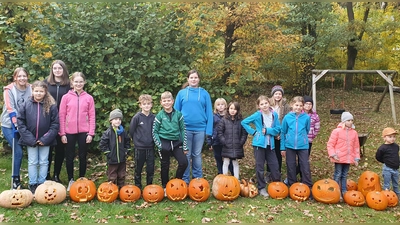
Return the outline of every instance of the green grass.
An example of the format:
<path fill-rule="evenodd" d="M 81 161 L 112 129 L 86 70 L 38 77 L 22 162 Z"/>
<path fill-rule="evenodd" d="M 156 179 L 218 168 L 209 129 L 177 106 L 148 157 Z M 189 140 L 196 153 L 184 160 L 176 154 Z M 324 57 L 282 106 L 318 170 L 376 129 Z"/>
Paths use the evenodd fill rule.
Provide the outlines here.
<path fill-rule="evenodd" d="M 104 203 L 94 200 L 88 203 L 74 203 L 67 198 L 64 202 L 58 205 L 41 205 L 34 202 L 28 207 L 23 209 L 6 209 L 0 208 L 0 222 L 28 223 L 32 222 L 45 223 L 65 222 L 88 223 L 128 223 L 132 222 L 145 223 L 199 223 L 203 222 L 216 223 L 238 222 L 249 223 L 380 223 L 393 223 L 400 220 L 399 206 L 381 211 L 376 211 L 365 206 L 361 207 L 351 207 L 344 203 L 329 205 L 312 201 L 296 202 L 288 198 L 283 200 L 265 199 L 259 196 L 252 199 L 240 197 L 236 200 L 231 202 L 221 202 L 211 196 L 206 202 L 198 203 L 189 199 L 179 202 L 172 202 L 167 199 L 155 204 L 146 203 L 141 199 L 134 203 L 123 203 L 118 200 L 112 203 Z M 388 94 L 381 106 L 381 112 L 375 113 L 371 111 L 381 94 L 356 90 L 349 93 L 342 93 L 338 90 L 318 90 L 317 104 L 322 126 L 320 133 L 314 142 L 311 158 L 312 177 L 314 181 L 325 178 L 331 178 L 333 174 L 333 165 L 329 162 L 326 151 L 326 143 L 332 130 L 340 120 L 340 116 L 328 115 L 331 107 L 331 96 L 340 96 L 344 99 L 345 109 L 354 114 L 356 129 L 359 133 L 370 133 L 365 146 L 365 154 L 358 167 L 351 166 L 348 178 L 357 181 L 359 176 L 363 171 L 368 170 L 381 174 L 381 164 L 375 160 L 374 155 L 376 150 L 382 142 L 381 131 L 387 126 L 394 126 L 392 122 L 390 104 Z M 101 158 L 91 154 L 88 166 L 88 177 L 98 185 L 106 180 L 105 167 Z M 240 176 L 245 179 L 255 178 L 253 153 L 249 139 L 245 151 L 245 158 L 240 161 Z M 11 161 L 10 154 L 4 153 L 0 159 L 0 190 L 6 190 L 10 188 Z M 204 177 L 211 183 L 217 172 L 212 152 L 204 148 L 203 155 Z M 240 99 L 244 115 L 248 115 L 255 110 L 254 104 L 256 97 L 248 99 Z M 128 172 L 127 183 L 133 184 L 133 162 L 131 158 L 128 163 Z M 28 180 L 26 166 L 27 160 L 25 156 L 23 164 L 22 177 L 25 187 Z M 155 183 L 160 184 L 160 169 L 159 162 L 157 158 L 155 178 Z M 399 94 L 395 93 L 396 109 L 400 109 Z M 66 182 L 65 165 L 60 177 Z M 171 177 L 175 171 L 174 165 L 171 169 Z M 394 127 L 398 130 L 398 124 Z M 286 177 L 285 172 L 282 177 Z M 170 161 L 175 164 L 174 160 Z"/>

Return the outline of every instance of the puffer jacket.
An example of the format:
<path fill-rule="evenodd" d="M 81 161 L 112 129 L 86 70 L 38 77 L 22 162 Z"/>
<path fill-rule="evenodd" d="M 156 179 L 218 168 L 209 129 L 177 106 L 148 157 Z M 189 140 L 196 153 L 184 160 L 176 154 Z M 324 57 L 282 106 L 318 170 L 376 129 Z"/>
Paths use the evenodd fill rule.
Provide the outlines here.
<path fill-rule="evenodd" d="M 344 123 L 340 123 L 332 132 L 327 143 L 327 148 L 329 157 L 331 162 L 352 164 L 359 161 L 360 157 L 360 147 L 359 143 L 358 134 L 353 128 L 347 128 Z M 337 161 L 331 157 L 337 156 L 340 159 Z"/>
<path fill-rule="evenodd" d="M 244 157 L 244 151 L 243 146 L 247 139 L 247 133 L 245 129 L 241 126 L 241 120 L 234 120 L 228 119 L 224 117 L 221 120 L 218 125 L 218 129 L 217 131 L 218 137 L 220 141 L 223 146 L 221 156 L 225 158 L 236 159 L 240 159 Z"/>
<path fill-rule="evenodd" d="M 316 112 L 315 109 L 314 111 L 312 108 L 310 113 L 306 113 L 310 116 L 310 130 L 308 134 L 308 139 L 311 144 L 313 140 L 318 134 L 320 129 L 320 120 L 319 116 Z"/>
<path fill-rule="evenodd" d="M 218 126 L 219 123 L 223 116 L 218 113 L 214 113 L 213 120 L 213 132 L 212 136 L 207 136 L 207 144 L 210 146 L 222 145 L 221 144 L 219 140 L 217 132 Z"/>
<path fill-rule="evenodd" d="M 125 133 L 123 126 L 119 126 L 119 131 L 116 130 L 115 131 L 111 124 L 110 126 L 103 134 L 100 141 L 99 146 L 100 150 L 107 156 L 107 163 L 110 164 L 117 164 L 126 161 L 126 157 L 127 153 L 130 148 L 130 138 L 127 133 L 126 131 Z"/>

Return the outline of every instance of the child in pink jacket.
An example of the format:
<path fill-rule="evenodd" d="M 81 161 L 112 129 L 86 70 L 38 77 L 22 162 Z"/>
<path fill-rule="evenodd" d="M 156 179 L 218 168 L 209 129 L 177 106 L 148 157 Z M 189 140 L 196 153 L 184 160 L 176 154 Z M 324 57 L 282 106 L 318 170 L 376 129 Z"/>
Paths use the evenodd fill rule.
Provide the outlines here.
<path fill-rule="evenodd" d="M 359 144 L 358 133 L 354 130 L 353 119 L 353 115 L 348 112 L 343 112 L 341 116 L 341 123 L 332 132 L 328 141 L 327 146 L 329 157 L 331 162 L 335 163 L 334 180 L 341 186 L 341 196 L 348 190 L 346 188 L 347 176 L 351 163 L 357 166 L 360 158 L 360 148 Z"/>

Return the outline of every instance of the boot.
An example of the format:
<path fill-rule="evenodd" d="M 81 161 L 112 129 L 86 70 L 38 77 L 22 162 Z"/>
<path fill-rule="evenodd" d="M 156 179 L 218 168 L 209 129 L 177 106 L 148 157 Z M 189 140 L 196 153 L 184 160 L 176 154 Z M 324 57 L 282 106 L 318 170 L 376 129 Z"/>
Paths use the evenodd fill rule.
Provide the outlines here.
<path fill-rule="evenodd" d="M 61 183 L 62 185 L 62 182 L 59 177 L 60 176 L 54 175 L 53 181 L 58 182 L 56 183 Z"/>
<path fill-rule="evenodd" d="M 34 193 L 35 195 L 35 192 L 38 186 L 38 184 L 31 184 L 33 185 L 29 185 L 29 188 L 33 195 Z"/>
<path fill-rule="evenodd" d="M 12 188 L 13 190 L 17 189 L 21 186 L 20 177 L 19 176 L 17 177 L 13 177 L 13 183 Z"/>

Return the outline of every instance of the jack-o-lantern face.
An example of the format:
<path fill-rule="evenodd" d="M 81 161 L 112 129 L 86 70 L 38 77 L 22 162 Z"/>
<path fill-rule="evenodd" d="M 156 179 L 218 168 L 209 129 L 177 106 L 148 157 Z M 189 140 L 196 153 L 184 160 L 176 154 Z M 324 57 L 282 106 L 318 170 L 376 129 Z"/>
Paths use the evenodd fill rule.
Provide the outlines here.
<path fill-rule="evenodd" d="M 113 183 L 111 181 L 109 182 L 105 182 L 101 184 L 100 185 L 97 190 L 97 199 L 102 202 L 112 202 L 117 199 L 118 195 L 119 195 L 118 190 L 118 186 Z"/>
<path fill-rule="evenodd" d="M 271 198 L 278 199 L 282 199 L 286 198 L 289 194 L 289 189 L 286 184 L 285 184 L 282 182 L 273 182 L 268 185 L 268 194 L 269 194 Z"/>
<path fill-rule="evenodd" d="M 88 178 L 81 177 L 72 184 L 70 188 L 69 195 L 71 199 L 75 202 L 87 202 L 92 200 L 96 195 L 96 187 L 93 181 L 86 179 Z"/>
<path fill-rule="evenodd" d="M 397 205 L 398 203 L 398 197 L 394 191 L 390 190 L 382 190 L 384 191 L 380 191 L 387 197 L 388 203 L 388 207 L 393 207 Z"/>
<path fill-rule="evenodd" d="M 240 195 L 243 197 L 248 197 L 252 198 L 258 195 L 258 190 L 256 186 L 253 183 L 249 182 L 245 181 L 247 180 L 242 179 L 242 183 L 240 185 Z"/>
<path fill-rule="evenodd" d="M 44 183 L 38 186 L 35 192 L 35 201 L 39 203 L 40 204 L 58 204 L 65 200 L 66 196 L 66 188 L 61 184 L 54 181 L 45 181 Z"/>
<path fill-rule="evenodd" d="M 153 184 L 149 185 L 147 185 L 143 190 L 142 195 L 143 199 L 147 202 L 153 203 L 162 201 L 164 197 L 164 190 L 161 186 Z"/>
<path fill-rule="evenodd" d="M 175 178 L 176 179 L 172 179 L 167 183 L 166 188 L 166 194 L 169 200 L 170 199 L 172 201 L 180 201 L 185 199 L 188 193 L 187 186 L 186 182 L 181 179 Z"/>
<path fill-rule="evenodd" d="M 119 197 L 121 201 L 126 202 L 134 202 L 141 198 L 141 191 L 137 186 L 133 185 L 126 185 L 122 187 L 119 192 Z"/>
<path fill-rule="evenodd" d="M 382 190 L 381 187 L 379 175 L 377 173 L 370 171 L 366 171 L 362 173 L 358 181 L 358 191 L 362 192 L 363 195 L 366 196 L 368 192 L 375 191 L 380 191 Z"/>
<path fill-rule="evenodd" d="M 339 186 L 337 182 L 331 179 L 323 179 L 325 180 L 320 180 L 314 183 L 312 190 L 313 196 L 316 201 L 328 204 L 334 204 L 339 202 L 340 200 L 340 194 L 341 194 Z"/>
<path fill-rule="evenodd" d="M 230 201 L 234 200 L 238 198 L 240 193 L 240 184 L 237 178 L 233 176 L 220 174 L 214 178 L 212 186 L 212 193 L 215 198 L 219 200 L 226 201 Z"/>
<path fill-rule="evenodd" d="M 357 191 L 358 187 L 357 188 L 357 183 L 354 181 L 350 179 L 347 179 L 346 186 L 347 191 L 353 190 Z"/>
<path fill-rule="evenodd" d="M 31 191 L 27 189 L 23 189 L 19 190 L 9 190 L 3 191 L 0 195 L 0 207 L 9 208 L 24 208 L 30 205 L 33 199 L 33 195 Z"/>
<path fill-rule="evenodd" d="M 387 198 L 384 193 L 377 191 L 371 191 L 370 193 L 369 191 L 366 197 L 367 206 L 378 211 L 384 210 L 386 209 L 388 205 L 388 201 Z"/>
<path fill-rule="evenodd" d="M 365 203 L 365 198 L 361 192 L 359 191 L 353 190 L 349 190 L 351 191 L 347 191 L 343 196 L 344 201 L 349 205 L 352 206 L 358 206 L 356 207 L 363 206 Z"/>
<path fill-rule="evenodd" d="M 310 192 L 310 188 L 306 185 L 302 183 L 298 182 L 293 184 L 292 184 L 289 189 L 289 194 L 292 199 L 298 201 L 304 201 L 308 199 L 311 193 Z"/>
<path fill-rule="evenodd" d="M 191 199 L 195 201 L 202 202 L 206 201 L 209 198 L 210 194 L 210 188 L 209 184 L 207 180 L 203 178 L 195 178 L 191 180 L 188 187 L 188 194 Z"/>

